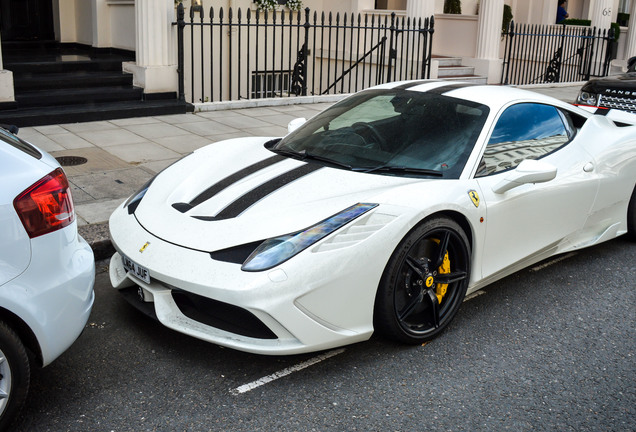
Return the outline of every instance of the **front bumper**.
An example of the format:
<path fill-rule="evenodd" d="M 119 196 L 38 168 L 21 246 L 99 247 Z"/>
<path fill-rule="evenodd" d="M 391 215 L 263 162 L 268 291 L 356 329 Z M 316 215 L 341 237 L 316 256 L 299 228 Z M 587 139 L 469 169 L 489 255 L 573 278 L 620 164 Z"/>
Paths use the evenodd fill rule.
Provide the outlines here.
<path fill-rule="evenodd" d="M 111 258 L 110 269 L 111 284 L 122 291 L 132 303 L 141 302 L 137 307 L 156 317 L 165 326 L 188 335 L 223 346 L 252 353 L 278 355 L 294 354 L 322 350 L 366 340 L 373 334 L 373 311 L 377 285 L 392 248 L 386 246 L 388 238 L 396 238 L 389 230 L 380 230 L 356 246 L 339 248 L 334 246 L 325 252 L 311 248 L 273 269 L 261 272 L 243 272 L 240 265 L 213 260 L 209 253 L 185 248 L 163 241 L 144 230 L 134 217 L 120 208 L 113 213 L 110 221 L 111 237 L 117 253 Z M 122 254 L 149 270 L 150 283 L 146 283 L 125 271 Z M 188 309 L 184 302 L 198 310 L 199 314 Z M 231 326 L 248 322 L 237 329 Z M 219 325 L 216 317 L 225 322 Z M 149 311 L 149 304 L 155 312 Z"/>
<path fill-rule="evenodd" d="M 113 286 L 120 289 L 130 303 L 147 314 L 155 318 L 167 327 L 202 340 L 243 351 L 260 354 L 282 355 L 308 352 L 335 347 L 368 339 L 373 331 L 370 319 L 364 331 L 356 332 L 345 329 L 337 329 L 319 322 L 301 311 L 296 305 L 294 301 L 281 294 L 277 302 L 262 296 L 254 295 L 256 290 L 249 290 L 241 296 L 237 296 L 227 291 L 209 287 L 217 294 L 210 296 L 203 296 L 185 288 L 190 283 L 182 282 L 179 287 L 165 283 L 151 270 L 151 283 L 147 284 L 131 275 L 124 269 L 121 255 L 115 252 L 110 263 L 110 276 Z M 222 304 L 222 309 L 226 312 L 234 308 L 243 316 L 250 316 L 251 324 L 243 325 L 240 329 L 230 330 L 233 325 L 240 324 L 240 319 L 232 320 L 229 325 L 205 323 L 203 319 L 191 318 L 175 298 L 174 292 L 188 294 L 200 298 Z M 214 314 L 209 310 L 208 317 L 213 318 Z M 249 337 L 250 333 L 257 337 Z"/>

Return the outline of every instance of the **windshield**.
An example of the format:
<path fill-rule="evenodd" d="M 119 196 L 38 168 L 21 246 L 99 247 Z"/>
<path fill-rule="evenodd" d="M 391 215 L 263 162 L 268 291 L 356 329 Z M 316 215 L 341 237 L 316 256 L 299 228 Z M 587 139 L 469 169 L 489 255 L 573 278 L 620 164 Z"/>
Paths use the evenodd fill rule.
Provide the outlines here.
<path fill-rule="evenodd" d="M 329 166 L 382 174 L 416 177 L 431 177 L 458 178 L 488 115 L 488 107 L 476 103 L 431 93 L 425 93 L 400 89 L 364 91 L 348 98 L 321 113 L 281 140 L 271 146 L 271 151 L 305 160 L 314 160 Z"/>

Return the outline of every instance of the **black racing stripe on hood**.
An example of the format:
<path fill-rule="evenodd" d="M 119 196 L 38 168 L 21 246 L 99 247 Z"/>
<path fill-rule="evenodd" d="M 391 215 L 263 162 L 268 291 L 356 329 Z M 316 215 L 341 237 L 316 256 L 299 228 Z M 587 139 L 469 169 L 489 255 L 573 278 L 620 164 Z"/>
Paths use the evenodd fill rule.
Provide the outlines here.
<path fill-rule="evenodd" d="M 172 206 L 183 213 L 208 200 L 223 190 L 240 180 L 256 172 L 286 159 L 286 157 L 280 155 L 276 155 L 248 166 L 221 180 L 208 188 L 195 197 L 188 203 L 176 203 Z"/>
<path fill-rule="evenodd" d="M 309 174 L 325 166 L 317 164 L 305 164 L 270 180 L 253 189 L 231 203 L 215 216 L 192 216 L 195 218 L 208 221 L 215 221 L 233 218 L 238 216 L 244 211 L 257 202 L 264 198 L 268 195 L 283 187 L 289 183 Z"/>

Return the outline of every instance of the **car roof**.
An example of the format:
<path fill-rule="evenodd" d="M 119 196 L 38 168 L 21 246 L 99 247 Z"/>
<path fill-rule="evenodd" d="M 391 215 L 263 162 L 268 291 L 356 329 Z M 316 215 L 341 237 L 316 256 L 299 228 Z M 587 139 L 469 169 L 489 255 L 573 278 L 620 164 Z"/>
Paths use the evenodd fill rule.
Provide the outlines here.
<path fill-rule="evenodd" d="M 552 97 L 532 91 L 509 86 L 493 85 L 483 85 L 457 81 L 423 80 L 414 81 L 403 81 L 385 84 L 374 88 L 394 89 L 398 88 L 421 92 L 432 92 L 443 95 L 468 100 L 488 106 L 494 112 L 498 112 L 502 107 L 515 102 L 533 102 L 554 105 L 577 113 L 588 118 L 589 113 L 575 106 Z"/>

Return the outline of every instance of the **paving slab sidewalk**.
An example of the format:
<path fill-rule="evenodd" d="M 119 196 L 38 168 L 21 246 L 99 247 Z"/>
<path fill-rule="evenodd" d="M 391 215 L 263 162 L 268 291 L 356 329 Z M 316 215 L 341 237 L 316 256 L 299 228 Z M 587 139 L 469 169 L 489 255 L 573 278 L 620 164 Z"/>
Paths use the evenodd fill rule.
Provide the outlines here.
<path fill-rule="evenodd" d="M 287 122 L 298 117 L 310 118 L 334 103 L 328 102 L 292 105 L 286 100 L 277 106 L 274 99 L 273 105 L 249 108 L 229 109 L 184 114 L 22 128 L 19 133 L 20 137 L 36 145 L 56 157 L 69 156 L 75 161 L 86 159 L 85 163 L 64 167 L 71 184 L 80 234 L 92 245 L 97 260 L 106 258 L 114 252 L 109 237 L 107 221 L 113 210 L 155 174 L 176 160 L 203 146 L 226 139 L 247 136 L 281 136 L 285 134 Z M 573 101 L 582 83 L 565 85 L 543 86 L 530 86 L 531 90 L 550 95 L 568 102 Z"/>

